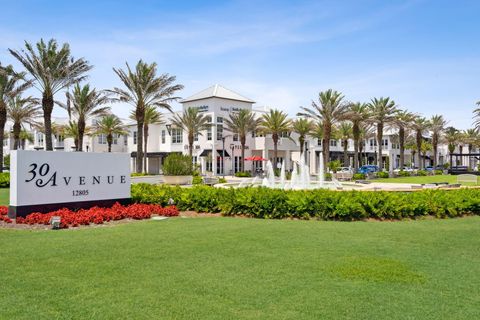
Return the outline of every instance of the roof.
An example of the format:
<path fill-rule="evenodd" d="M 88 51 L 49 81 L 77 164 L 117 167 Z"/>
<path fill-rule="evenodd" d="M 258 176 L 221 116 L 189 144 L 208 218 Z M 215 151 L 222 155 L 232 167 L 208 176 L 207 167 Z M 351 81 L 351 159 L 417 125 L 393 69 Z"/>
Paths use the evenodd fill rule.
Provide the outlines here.
<path fill-rule="evenodd" d="M 205 99 L 214 97 L 226 99 L 231 100 L 247 102 L 251 103 L 255 103 L 254 101 L 239 94 L 216 83 L 215 85 L 201 91 L 181 101 L 182 103 L 187 102 Z"/>

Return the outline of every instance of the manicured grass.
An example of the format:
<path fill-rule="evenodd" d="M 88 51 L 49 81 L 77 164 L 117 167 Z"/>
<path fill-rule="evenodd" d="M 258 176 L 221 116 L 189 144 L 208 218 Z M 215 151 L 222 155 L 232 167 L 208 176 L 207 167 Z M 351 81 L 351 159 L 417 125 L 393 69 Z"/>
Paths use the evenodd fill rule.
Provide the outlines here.
<path fill-rule="evenodd" d="M 421 184 L 436 183 L 443 182 L 447 182 L 451 184 L 457 183 L 457 175 L 436 175 L 434 176 L 412 176 L 408 177 L 388 178 L 371 180 L 376 182 L 395 183 L 402 183 Z M 474 185 L 476 184 L 470 183 L 461 183 L 467 185 Z"/>
<path fill-rule="evenodd" d="M 9 188 L 0 188 L 0 205 L 4 205 L 8 206 L 9 204 Z"/>
<path fill-rule="evenodd" d="M 0 258 L 0 319 L 261 319 L 480 319 L 480 275 L 480 216 L 459 219 L 388 222 L 332 222 L 219 218 L 176 218 L 163 221 L 146 221 L 114 226 L 75 230 L 39 231 L 0 230 L 1 253 Z"/>

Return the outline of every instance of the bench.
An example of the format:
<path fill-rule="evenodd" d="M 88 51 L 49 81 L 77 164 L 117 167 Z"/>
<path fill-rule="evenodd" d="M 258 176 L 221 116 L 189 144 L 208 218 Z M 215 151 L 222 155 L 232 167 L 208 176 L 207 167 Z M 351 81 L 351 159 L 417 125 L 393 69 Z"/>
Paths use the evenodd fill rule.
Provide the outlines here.
<path fill-rule="evenodd" d="M 465 182 L 469 182 L 477 184 L 477 176 L 472 174 L 461 174 L 457 176 L 457 183 Z"/>

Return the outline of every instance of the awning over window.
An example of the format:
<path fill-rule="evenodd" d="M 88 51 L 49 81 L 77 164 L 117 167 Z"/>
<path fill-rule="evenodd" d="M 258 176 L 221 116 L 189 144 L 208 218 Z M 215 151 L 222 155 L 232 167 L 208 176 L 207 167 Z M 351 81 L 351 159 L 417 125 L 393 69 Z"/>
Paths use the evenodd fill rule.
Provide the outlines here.
<path fill-rule="evenodd" d="M 227 150 L 224 151 L 220 149 L 219 151 L 217 148 L 217 155 L 221 157 L 223 156 L 223 151 L 225 156 L 226 157 L 230 157 L 229 152 L 228 154 Z M 208 156 L 208 154 L 212 152 L 212 149 L 204 149 L 200 155 L 198 156 L 200 157 L 204 157 Z"/>

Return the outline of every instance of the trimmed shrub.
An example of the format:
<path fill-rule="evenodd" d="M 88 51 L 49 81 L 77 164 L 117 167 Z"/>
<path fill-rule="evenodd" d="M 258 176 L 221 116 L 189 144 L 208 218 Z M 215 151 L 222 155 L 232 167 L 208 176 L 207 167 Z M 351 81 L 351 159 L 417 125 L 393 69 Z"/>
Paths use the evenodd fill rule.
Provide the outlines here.
<path fill-rule="evenodd" d="M 10 186 L 10 173 L 8 172 L 2 172 L 4 173 L 0 173 L 0 188 L 9 188 Z"/>
<path fill-rule="evenodd" d="M 380 171 L 376 173 L 376 177 L 379 178 L 389 178 L 389 174 L 388 172 Z"/>
<path fill-rule="evenodd" d="M 353 175 L 352 180 L 362 180 L 366 179 L 366 175 L 362 173 L 357 173 Z"/>
<path fill-rule="evenodd" d="M 414 192 L 358 191 L 345 191 L 341 192 L 321 189 L 315 190 L 283 190 L 258 187 L 236 188 L 213 188 L 205 186 L 195 186 L 188 188 L 142 184 L 134 184 L 132 188 L 132 197 L 135 202 L 166 206 L 170 198 L 174 200 L 179 210 L 192 210 L 200 212 L 221 213 L 225 215 L 245 215 L 258 218 L 285 218 L 339 220 L 360 220 L 369 218 L 382 219 L 391 219 L 414 218 L 430 215 L 441 218 L 448 217 L 454 217 L 471 214 L 480 215 L 480 189 L 434 190 L 425 190 Z"/>
<path fill-rule="evenodd" d="M 228 181 L 224 178 L 219 178 L 219 183 L 225 183 Z"/>
<path fill-rule="evenodd" d="M 246 171 L 244 172 L 236 172 L 235 175 L 237 177 L 252 177 L 251 173 Z"/>
<path fill-rule="evenodd" d="M 164 175 L 177 176 L 186 176 L 193 175 L 193 171 L 192 159 L 190 156 L 177 153 L 172 153 L 166 157 L 163 166 L 163 171 Z"/>
<path fill-rule="evenodd" d="M 418 170 L 417 173 L 418 176 L 427 176 L 428 174 L 429 173 L 425 170 Z"/>
<path fill-rule="evenodd" d="M 203 180 L 201 176 L 195 175 L 193 177 L 192 184 L 194 185 L 198 184 L 202 184 Z"/>
<path fill-rule="evenodd" d="M 443 175 L 443 170 L 434 170 L 434 175 Z"/>
<path fill-rule="evenodd" d="M 398 176 L 403 177 L 407 177 L 411 176 L 411 173 L 408 171 L 406 171 L 402 170 L 398 172 Z"/>
<path fill-rule="evenodd" d="M 331 181 L 332 179 L 332 174 L 330 173 L 325 173 L 325 176 L 324 177 L 326 181 Z"/>

